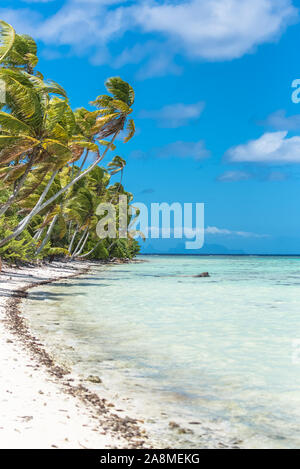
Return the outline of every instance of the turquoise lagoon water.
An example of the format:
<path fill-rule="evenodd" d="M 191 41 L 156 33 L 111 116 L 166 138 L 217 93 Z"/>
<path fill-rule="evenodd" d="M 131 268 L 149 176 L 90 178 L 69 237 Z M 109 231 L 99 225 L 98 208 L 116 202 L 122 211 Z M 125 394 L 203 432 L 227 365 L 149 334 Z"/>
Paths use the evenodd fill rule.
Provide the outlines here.
<path fill-rule="evenodd" d="M 161 447 L 201 448 L 205 447 L 300 448 L 300 352 L 297 358 L 300 340 L 300 257 L 245 257 L 147 256 L 144 263 L 100 267 L 92 274 L 84 275 L 79 278 L 32 290 L 26 303 L 25 314 L 34 330 L 60 360 L 72 365 L 75 372 L 84 377 L 96 373 L 103 381 L 98 390 L 109 390 L 113 395 L 125 398 L 129 409 L 141 416 Z M 210 272 L 211 278 L 194 278 L 193 276 L 204 271 Z"/>

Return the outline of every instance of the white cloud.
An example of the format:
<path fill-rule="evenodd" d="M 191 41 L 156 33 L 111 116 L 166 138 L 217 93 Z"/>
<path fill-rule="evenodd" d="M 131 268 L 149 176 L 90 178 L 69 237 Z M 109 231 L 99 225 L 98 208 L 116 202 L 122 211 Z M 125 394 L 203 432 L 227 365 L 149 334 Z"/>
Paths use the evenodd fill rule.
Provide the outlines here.
<path fill-rule="evenodd" d="M 156 157 L 159 158 L 191 158 L 197 160 L 201 160 L 210 157 L 210 151 L 206 149 L 204 141 L 201 140 L 196 142 L 180 141 L 176 141 L 166 145 L 159 147 L 155 147 L 146 152 L 139 150 L 135 150 L 131 152 L 130 157 L 137 159 L 143 159 Z"/>
<path fill-rule="evenodd" d="M 140 112 L 139 117 L 145 119 L 152 119 L 156 120 L 161 127 L 168 128 L 175 128 L 187 125 L 193 120 L 199 118 L 203 111 L 205 106 L 205 102 L 200 102 L 193 104 L 187 104 L 179 103 L 165 106 L 158 110 L 144 110 Z"/>
<path fill-rule="evenodd" d="M 245 54 L 251 52 L 261 44 L 276 40 L 289 24 L 297 19 L 297 10 L 292 4 L 292 0 L 167 0 L 159 2 L 154 0 L 68 0 L 48 19 L 34 13 L 35 4 L 31 10 L 0 8 L 0 17 L 12 22 L 20 32 L 26 32 L 41 40 L 48 46 L 68 45 L 74 54 L 87 54 L 93 63 L 98 64 L 106 62 L 116 66 L 143 61 L 144 65 L 139 72 L 139 77 L 160 76 L 167 73 L 180 73 L 180 68 L 174 62 L 174 56 L 181 54 L 192 60 L 229 60 L 241 57 Z M 133 46 L 120 53 L 118 57 L 112 58 L 108 51 L 109 45 L 122 37 L 127 32 L 134 33 Z M 153 33 L 157 33 L 157 38 L 153 42 Z"/>
<path fill-rule="evenodd" d="M 125 47 L 121 53 L 115 57 L 111 58 L 110 65 L 114 68 L 119 68 L 128 64 L 139 64 L 144 62 L 142 67 L 139 70 L 136 77 L 141 80 L 155 76 L 164 76 L 168 71 L 168 74 L 179 75 L 182 71 L 181 67 L 174 63 L 173 58 L 173 52 L 167 48 L 162 46 L 162 43 L 156 40 L 150 40 L 145 42 L 140 42 L 130 47 Z"/>
<path fill-rule="evenodd" d="M 269 181 L 278 182 L 287 180 L 289 178 L 289 174 L 284 173 L 279 171 L 271 171 L 267 176 L 267 180 Z"/>
<path fill-rule="evenodd" d="M 206 158 L 210 156 L 210 152 L 206 149 L 204 141 L 192 142 L 180 141 L 176 141 L 159 148 L 155 152 L 157 157 L 164 158 L 173 157 L 186 158 L 190 157 L 196 160 L 200 160 Z"/>
<path fill-rule="evenodd" d="M 279 110 L 269 115 L 266 120 L 260 122 L 260 124 L 274 129 L 283 130 L 299 130 L 300 128 L 300 115 L 298 115 L 286 116 L 286 111 L 282 110 Z"/>
<path fill-rule="evenodd" d="M 177 2 L 143 2 L 135 11 L 136 20 L 144 31 L 161 33 L 176 42 L 178 48 L 183 48 L 187 54 L 191 56 L 213 60 L 238 58 L 250 51 L 259 44 L 273 40 L 296 15 L 296 10 L 289 0 L 206 0 L 188 0 Z"/>
<path fill-rule="evenodd" d="M 218 181 L 223 182 L 234 182 L 247 180 L 251 179 L 252 175 L 250 173 L 242 171 L 227 171 L 225 172 L 217 178 Z"/>
<path fill-rule="evenodd" d="M 291 173 L 290 175 L 289 172 L 285 172 L 274 170 L 267 170 L 260 167 L 255 170 L 250 172 L 242 171 L 227 171 L 220 175 L 217 179 L 217 181 L 224 182 L 236 182 L 241 181 L 254 180 L 264 182 L 266 181 L 275 182 L 285 181 L 291 177 Z"/>
<path fill-rule="evenodd" d="M 249 141 L 248 143 L 233 147 L 227 151 L 226 156 L 231 162 L 236 162 L 243 163 L 249 162 L 258 163 L 283 164 L 300 163 L 300 137 L 298 136 L 287 138 L 288 131 L 277 131 L 279 132 L 266 133 L 256 140 Z"/>
<path fill-rule="evenodd" d="M 250 232 L 238 231 L 228 230 L 230 229 L 219 228 L 215 226 L 209 226 L 205 229 L 205 233 L 208 235 L 238 236 L 238 237 L 251 238 L 249 237 L 256 238 L 263 238 L 268 237 L 268 235 L 262 234 L 258 234 Z"/>

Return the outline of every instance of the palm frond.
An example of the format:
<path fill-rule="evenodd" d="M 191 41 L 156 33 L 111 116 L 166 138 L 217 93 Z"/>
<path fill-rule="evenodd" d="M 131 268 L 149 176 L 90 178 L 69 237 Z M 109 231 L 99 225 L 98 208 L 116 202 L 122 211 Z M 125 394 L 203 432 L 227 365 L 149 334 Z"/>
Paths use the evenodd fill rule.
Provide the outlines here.
<path fill-rule="evenodd" d="M 110 150 L 114 151 L 116 149 L 116 145 L 108 141 L 99 139 L 98 141 L 100 145 L 106 146 L 110 148 Z"/>
<path fill-rule="evenodd" d="M 23 72 L 26 77 L 31 81 L 36 89 L 47 94 L 51 93 L 52 94 L 56 94 L 61 96 L 65 98 L 67 98 L 67 94 L 63 87 L 54 81 L 52 80 L 45 80 L 39 76 L 28 74 L 25 72 Z"/>
<path fill-rule="evenodd" d="M 6 86 L 6 103 L 8 107 L 17 118 L 24 120 L 27 124 L 37 126 L 41 124 L 42 118 L 42 108 L 38 93 L 34 89 L 32 84 L 25 74 L 18 70 L 12 70 L 1 68 L 0 71 L 0 79 L 3 80 Z"/>
<path fill-rule="evenodd" d="M 124 81 L 119 77 L 111 77 L 106 81 L 105 85 L 108 91 L 112 94 L 115 99 L 120 100 L 127 104 L 128 106 L 132 106 L 134 102 L 135 97 L 133 88 L 126 82 Z"/>
<path fill-rule="evenodd" d="M 43 143 L 42 142 L 42 147 L 46 150 L 49 156 L 49 161 L 53 161 L 53 163 L 55 163 L 57 167 L 63 167 L 72 157 L 72 153 L 70 149 L 65 145 L 60 142 L 61 141 L 50 139 L 45 139 Z"/>
<path fill-rule="evenodd" d="M 57 97 L 53 97 L 50 101 L 46 113 L 45 128 L 52 132 L 56 125 L 60 124 L 68 136 L 72 136 L 76 125 L 75 118 L 74 114 L 69 105 L 66 99 L 62 99 Z"/>
<path fill-rule="evenodd" d="M 13 46 L 8 53 L 3 61 L 3 65 L 12 69 L 21 67 L 29 73 L 33 73 L 34 69 L 38 63 L 37 50 L 37 46 L 35 42 L 32 37 L 25 35 L 20 35 L 16 34 Z"/>
<path fill-rule="evenodd" d="M 25 135 L 31 135 L 32 137 L 33 132 L 32 128 L 20 120 L 10 114 L 6 113 L 7 112 L 0 111 L 0 127 L 2 131 L 8 132 L 11 134 L 18 135 L 22 134 Z"/>
<path fill-rule="evenodd" d="M 108 107 L 113 100 L 114 99 L 110 96 L 106 95 L 101 95 L 97 97 L 96 100 L 90 102 L 90 104 L 96 106 L 100 108 L 104 108 Z"/>
<path fill-rule="evenodd" d="M 89 150 L 98 154 L 99 154 L 99 150 L 98 146 L 94 143 L 88 141 L 80 140 L 73 140 L 69 145 L 69 147 L 73 155 L 72 159 L 68 163 L 73 163 L 79 160 L 83 154 L 84 150 Z"/>
<path fill-rule="evenodd" d="M 113 99 L 110 104 L 110 107 L 119 111 L 125 114 L 129 114 L 133 111 L 132 110 L 126 103 L 121 100 Z"/>
<path fill-rule="evenodd" d="M 126 143 L 134 136 L 135 132 L 135 124 L 133 120 L 134 119 L 130 119 L 127 124 L 127 129 L 126 127 L 127 134 L 125 138 L 124 139 L 124 143 Z"/>
<path fill-rule="evenodd" d="M 93 133 L 96 134 L 100 132 L 107 124 L 111 122 L 118 117 L 119 114 L 114 112 L 102 117 L 98 118 L 95 124 L 92 129 Z"/>
<path fill-rule="evenodd" d="M 37 140 L 28 136 L 14 136 L 0 135 L 0 164 L 6 164 L 16 159 L 25 152 L 27 152 L 41 143 Z"/>
<path fill-rule="evenodd" d="M 2 62 L 10 51 L 13 46 L 15 38 L 15 32 L 12 26 L 2 20 L 0 20 L 0 62 Z"/>
<path fill-rule="evenodd" d="M 62 141 L 63 143 L 67 143 L 68 141 L 68 134 L 64 128 L 58 123 L 56 123 L 54 127 L 50 132 L 50 137 L 54 138 L 54 139 Z"/>
<path fill-rule="evenodd" d="M 10 165 L 0 169 L 0 179 L 4 179 L 6 184 L 11 184 L 22 176 L 26 170 L 26 164 L 21 164 L 11 167 Z"/>

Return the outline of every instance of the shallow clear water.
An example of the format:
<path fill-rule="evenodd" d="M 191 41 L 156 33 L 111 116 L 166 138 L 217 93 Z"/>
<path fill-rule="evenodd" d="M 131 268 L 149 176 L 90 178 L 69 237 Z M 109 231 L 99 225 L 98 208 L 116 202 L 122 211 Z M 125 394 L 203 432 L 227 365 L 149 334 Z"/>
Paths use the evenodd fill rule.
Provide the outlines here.
<path fill-rule="evenodd" d="M 73 365 L 75 371 L 85 377 L 93 373 L 101 377 L 105 386 L 117 395 L 128 396 L 131 408 L 137 407 L 161 445 L 192 448 L 230 446 L 261 448 L 300 448 L 300 352 L 298 360 L 294 341 L 300 339 L 300 257 L 237 257 L 147 256 L 144 263 L 99 268 L 95 273 L 70 281 L 32 290 L 26 304 L 25 313 L 34 329 L 60 359 Z M 209 270 L 211 278 L 194 278 L 193 275 Z"/>

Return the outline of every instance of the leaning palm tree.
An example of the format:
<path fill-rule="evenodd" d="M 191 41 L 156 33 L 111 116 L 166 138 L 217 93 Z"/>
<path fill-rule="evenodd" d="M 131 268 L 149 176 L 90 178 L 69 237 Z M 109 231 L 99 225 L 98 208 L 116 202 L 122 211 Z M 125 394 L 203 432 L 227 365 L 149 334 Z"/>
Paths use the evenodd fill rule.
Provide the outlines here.
<path fill-rule="evenodd" d="M 67 223 L 65 215 L 65 205 L 67 201 L 66 197 L 62 196 L 51 205 L 32 220 L 30 227 L 34 234 L 34 239 L 39 242 L 36 254 L 38 256 L 50 240 L 55 227 L 58 225 L 60 233 L 59 238 L 63 238 L 66 233 L 67 227 Z M 71 171 L 70 167 L 66 166 L 57 174 L 47 196 L 50 197 L 60 189 L 70 177 Z M 36 202 L 39 198 L 42 191 L 43 193 L 43 187 L 40 186 L 39 194 L 32 193 L 21 203 L 21 207 L 32 209 L 32 207 L 36 205 Z M 36 223 L 37 220 L 41 221 L 37 226 Z M 45 187 L 46 182 L 44 182 Z"/>
<path fill-rule="evenodd" d="M 88 188 L 82 187 L 76 193 L 72 199 L 70 199 L 69 205 L 73 213 L 76 212 L 76 219 L 81 221 L 81 226 L 79 226 L 78 231 L 82 233 L 82 234 L 72 254 L 72 258 L 78 255 L 80 255 L 84 248 L 90 235 L 90 231 L 95 228 L 98 221 L 98 219 L 95 215 L 99 200 L 95 193 Z"/>
<path fill-rule="evenodd" d="M 14 183 L 14 190 L 10 197 L 0 208 L 0 215 L 4 214 L 9 207 L 16 201 L 23 186 L 32 168 L 39 166 L 40 175 L 57 166 L 58 162 L 62 164 L 72 158 L 72 153 L 67 143 L 72 139 L 72 112 L 66 100 L 67 99 L 51 98 L 44 107 L 43 101 L 45 96 L 50 90 L 37 91 L 34 87 L 28 86 L 27 93 L 35 100 L 35 104 L 30 110 L 23 101 L 14 98 L 15 83 L 19 77 L 16 72 L 12 89 L 9 85 L 11 76 L 8 77 L 7 100 L 11 113 L 0 111 L 0 177 L 9 184 Z M 60 88 L 56 88 L 52 85 L 51 92 L 63 93 Z M 0 69 L 0 76 L 7 78 Z"/>
<path fill-rule="evenodd" d="M 15 183 L 13 191 L 9 198 L 2 206 L 0 210 L 2 216 L 12 204 L 19 200 L 28 178 L 34 170 L 39 172 L 40 177 L 38 181 L 42 182 L 47 174 L 48 184 L 30 213 L 23 219 L 11 234 L 0 242 L 0 246 L 19 235 L 39 210 L 46 197 L 57 174 L 70 160 L 75 159 L 71 148 L 74 143 L 73 130 L 75 126 L 75 119 L 66 99 L 54 98 L 45 100 L 45 106 L 42 100 L 38 101 L 33 113 L 27 117 L 23 115 L 21 121 L 20 114 L 26 114 L 26 106 L 22 107 L 22 103 L 16 107 L 12 102 L 11 113 L 0 112 L 0 123 L 1 127 L 0 142 L 0 177 L 9 184 Z M 25 190 L 25 197 L 29 192 Z M 31 190 L 37 190 L 36 186 Z M 75 144 L 83 143 L 79 141 Z"/>
<path fill-rule="evenodd" d="M 126 160 L 125 160 L 119 156 L 115 156 L 113 159 L 107 166 L 110 171 L 110 174 L 113 175 L 118 174 L 116 173 L 121 172 L 120 185 L 122 182 L 122 181 L 124 169 L 126 165 Z"/>
<path fill-rule="evenodd" d="M 135 97 L 133 88 L 119 77 L 111 77 L 106 81 L 105 86 L 112 96 L 108 95 L 101 95 L 97 97 L 95 101 L 91 103 L 100 109 L 101 116 L 97 121 L 99 132 L 102 138 L 106 138 L 113 135 L 112 143 L 122 130 L 123 131 L 127 122 L 127 132 L 124 138 L 125 143 L 129 141 L 133 136 L 135 132 L 135 125 L 133 119 L 126 120 L 132 112 L 132 107 L 134 103 Z"/>

